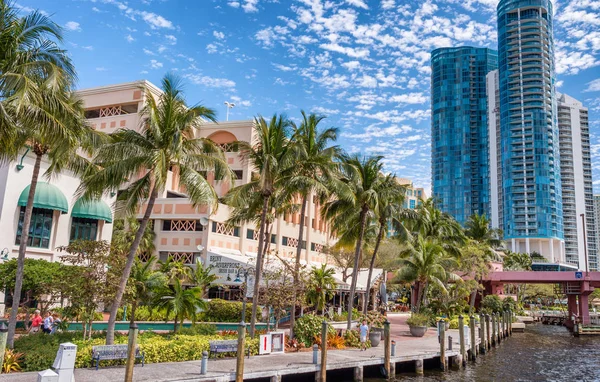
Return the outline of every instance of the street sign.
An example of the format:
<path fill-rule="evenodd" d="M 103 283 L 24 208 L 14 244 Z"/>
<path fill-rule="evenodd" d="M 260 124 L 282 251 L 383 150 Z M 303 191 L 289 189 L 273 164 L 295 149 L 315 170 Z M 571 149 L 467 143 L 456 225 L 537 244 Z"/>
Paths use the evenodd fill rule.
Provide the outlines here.
<path fill-rule="evenodd" d="M 579 271 L 577 272 L 575 272 L 575 278 L 578 279 L 582 279 L 583 277 L 583 272 Z"/>

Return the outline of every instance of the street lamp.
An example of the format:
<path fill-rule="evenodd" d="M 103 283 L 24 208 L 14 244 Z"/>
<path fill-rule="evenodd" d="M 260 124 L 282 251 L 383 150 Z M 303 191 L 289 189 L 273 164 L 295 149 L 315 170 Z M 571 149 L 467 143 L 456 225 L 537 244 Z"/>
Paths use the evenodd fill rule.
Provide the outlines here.
<path fill-rule="evenodd" d="M 235 103 L 231 103 L 227 101 L 223 103 L 225 104 L 227 108 L 226 115 L 226 121 L 228 121 L 229 111 L 231 109 L 235 106 Z"/>
<path fill-rule="evenodd" d="M 246 288 L 243 298 L 243 302 L 242 315 L 241 321 L 245 323 L 245 317 L 247 297 L 248 297 L 249 293 L 253 293 L 253 287 L 248 284 L 248 276 L 254 276 L 255 270 L 251 268 L 238 268 L 234 282 L 238 283 L 242 282 L 242 277 L 243 277 Z"/>

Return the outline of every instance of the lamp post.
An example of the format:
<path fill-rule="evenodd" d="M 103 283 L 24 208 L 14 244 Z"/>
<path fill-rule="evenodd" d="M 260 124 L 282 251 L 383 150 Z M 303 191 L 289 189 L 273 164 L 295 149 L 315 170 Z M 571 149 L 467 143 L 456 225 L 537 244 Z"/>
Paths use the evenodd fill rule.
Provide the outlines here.
<path fill-rule="evenodd" d="M 229 111 L 231 109 L 235 106 L 235 103 L 231 103 L 227 101 L 223 103 L 225 104 L 227 108 L 226 115 L 226 121 L 228 121 Z"/>
<path fill-rule="evenodd" d="M 239 268 L 237 272 L 235 282 L 237 283 L 242 282 L 241 277 L 243 277 L 246 288 L 245 292 L 243 296 L 243 301 L 242 316 L 241 321 L 245 323 L 245 319 L 246 307 L 247 297 L 252 297 L 253 291 L 254 290 L 253 286 L 249 286 L 248 281 L 248 277 L 254 275 L 255 270 L 252 268 Z"/>

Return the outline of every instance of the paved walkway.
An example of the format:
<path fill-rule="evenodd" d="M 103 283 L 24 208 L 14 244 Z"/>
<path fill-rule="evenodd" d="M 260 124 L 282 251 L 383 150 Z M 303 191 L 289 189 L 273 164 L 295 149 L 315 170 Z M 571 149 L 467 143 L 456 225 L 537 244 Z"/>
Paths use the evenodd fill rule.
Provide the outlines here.
<path fill-rule="evenodd" d="M 135 365 L 134 381 L 168 382 L 181 381 L 228 381 L 234 378 L 236 362 L 235 358 L 229 359 L 210 360 L 208 364 L 209 373 L 205 375 L 200 374 L 201 361 L 189 361 L 185 362 L 148 364 L 143 367 Z M 388 318 L 391 323 L 391 331 L 392 339 L 396 341 L 396 356 L 391 361 L 396 362 L 432 358 L 440 353 L 436 330 L 431 327 L 423 338 L 411 337 L 406 323 L 407 315 L 397 314 L 390 314 Z M 318 365 L 312 365 L 312 352 L 300 352 L 275 355 L 255 356 L 245 359 L 245 377 L 250 378 L 268 377 L 274 375 L 313 373 L 318 369 Z M 360 365 L 365 366 L 383 364 L 383 342 L 376 348 L 372 348 L 362 352 L 356 349 L 328 351 L 328 369 L 348 368 Z M 91 369 L 76 369 L 74 379 L 78 382 L 119 381 L 124 379 L 124 367 L 106 367 L 99 370 Z M 0 381 L 21 382 L 29 382 L 36 381 L 37 372 L 33 373 L 20 373 L 0 376 Z M 455 355 L 458 348 L 458 331 L 450 330 L 448 334 L 453 336 L 453 352 L 447 352 L 448 356 Z"/>

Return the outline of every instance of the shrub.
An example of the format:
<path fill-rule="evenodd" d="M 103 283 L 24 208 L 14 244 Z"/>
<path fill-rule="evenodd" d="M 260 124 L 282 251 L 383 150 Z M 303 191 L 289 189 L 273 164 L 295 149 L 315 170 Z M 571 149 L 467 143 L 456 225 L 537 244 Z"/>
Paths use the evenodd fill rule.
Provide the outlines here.
<path fill-rule="evenodd" d="M 198 323 L 188 328 L 183 328 L 177 332 L 182 335 L 214 335 L 217 333 L 216 326 L 211 324 Z"/>
<path fill-rule="evenodd" d="M 360 333 L 356 330 L 348 330 L 344 333 L 344 338 L 346 348 L 347 347 L 359 348 L 361 344 L 360 341 Z M 370 340 L 367 339 L 366 346 L 367 344 L 367 348 L 370 348 L 371 346 Z"/>
<path fill-rule="evenodd" d="M 458 329 L 458 317 L 454 317 L 449 321 L 449 325 L 450 329 Z M 467 316 L 463 316 L 463 325 L 469 325 L 470 321 L 469 317 Z"/>
<path fill-rule="evenodd" d="M 299 342 L 303 343 L 307 347 L 312 346 L 314 337 L 321 334 L 323 318 L 315 315 L 308 314 L 301 317 L 296 321 L 294 329 L 294 333 Z M 332 326 L 328 326 L 328 332 L 335 334 L 335 330 Z"/>
<path fill-rule="evenodd" d="M 23 354 L 6 348 L 3 361 L 2 370 L 3 373 L 9 373 L 14 372 L 21 371 L 21 367 L 20 363 L 22 362 Z"/>
<path fill-rule="evenodd" d="M 329 332 L 327 336 L 327 348 L 330 349 L 344 349 L 345 347 L 345 341 L 344 337 L 340 336 L 335 333 L 333 333 Z M 314 340 L 314 344 L 316 344 L 320 347 L 322 346 L 321 341 L 321 335 L 316 335 L 313 340 Z"/>
<path fill-rule="evenodd" d="M 502 301 L 503 310 L 510 310 L 514 312 L 518 311 L 518 307 L 517 303 L 512 297 L 508 296 L 507 295 Z"/>
<path fill-rule="evenodd" d="M 228 301 L 220 299 L 214 299 L 209 302 L 206 310 L 204 313 L 204 321 L 213 322 L 239 322 L 241 319 L 241 315 L 243 304 L 239 302 Z M 251 304 L 247 304 L 246 311 L 246 317 L 251 317 L 252 309 Z"/>
<path fill-rule="evenodd" d="M 503 309 L 503 303 L 498 295 L 488 295 L 483 298 L 480 311 L 487 314 L 496 313 L 500 313 Z"/>
<path fill-rule="evenodd" d="M 384 323 L 386 319 L 380 312 L 376 311 L 369 311 L 366 316 L 364 315 L 360 315 L 358 319 L 358 323 L 359 327 L 361 325 L 363 320 L 366 320 L 369 327 L 374 328 L 382 328 L 384 327 Z"/>
<path fill-rule="evenodd" d="M 423 314 L 413 313 L 407 320 L 407 324 L 410 326 L 427 326 L 429 322 L 429 316 Z"/>
<path fill-rule="evenodd" d="M 136 321 L 168 321 L 174 319 L 174 315 L 172 312 L 167 318 L 165 309 L 152 309 L 147 306 L 141 306 L 136 309 L 135 318 Z M 123 308 L 118 308 L 117 319 L 123 319 Z M 131 316 L 131 310 L 129 306 L 126 313 L 126 320 L 130 320 Z"/>
<path fill-rule="evenodd" d="M 15 341 L 15 349 L 25 354 L 22 365 L 24 371 L 36 371 L 50 368 L 54 361 L 59 344 L 65 342 L 71 342 L 78 346 L 75 364 L 75 368 L 89 367 L 92 363 L 91 353 L 93 346 L 105 344 L 105 333 L 95 333 L 90 341 L 83 341 L 81 332 L 69 332 L 52 335 L 38 334 L 22 336 Z M 151 332 L 145 332 L 138 337 L 139 348 L 145 352 L 145 358 L 148 363 L 189 361 L 201 359 L 203 351 L 208 351 L 210 340 L 237 339 L 237 336 L 201 335 L 178 334 L 174 335 L 162 335 Z M 258 354 L 259 340 L 246 337 L 246 344 L 252 355 Z M 125 364 L 125 360 L 102 361 L 104 366 Z M 114 343 L 121 344 L 127 343 L 127 336 L 121 335 L 116 335 Z M 235 354 L 221 353 L 217 357 L 233 356 Z"/>

